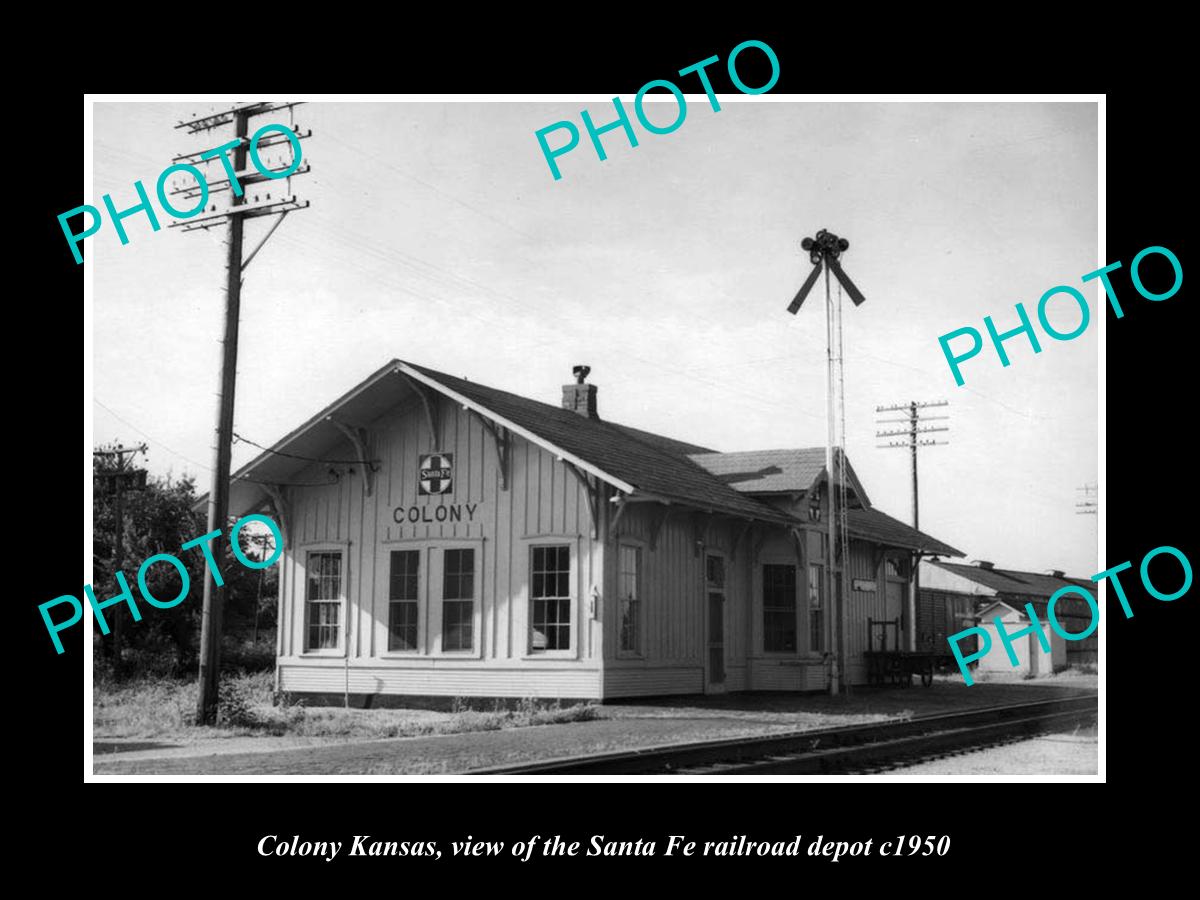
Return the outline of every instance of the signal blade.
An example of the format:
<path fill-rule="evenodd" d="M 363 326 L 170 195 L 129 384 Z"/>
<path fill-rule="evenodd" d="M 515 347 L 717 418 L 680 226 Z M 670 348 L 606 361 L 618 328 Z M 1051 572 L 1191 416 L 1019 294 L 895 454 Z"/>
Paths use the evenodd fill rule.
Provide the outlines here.
<path fill-rule="evenodd" d="M 821 270 L 821 266 L 819 262 L 813 268 L 810 274 L 787 309 L 789 313 L 796 314 L 817 280 Z"/>
<path fill-rule="evenodd" d="M 828 259 L 827 262 L 835 276 L 850 296 L 856 306 L 861 305 L 866 299 L 850 279 L 841 267 L 839 261 L 832 259 Z"/>

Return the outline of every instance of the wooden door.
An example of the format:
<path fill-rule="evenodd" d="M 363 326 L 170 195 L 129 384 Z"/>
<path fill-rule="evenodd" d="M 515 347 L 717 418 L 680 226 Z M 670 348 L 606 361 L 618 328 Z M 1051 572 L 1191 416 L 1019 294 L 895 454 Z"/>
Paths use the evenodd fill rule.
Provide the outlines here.
<path fill-rule="evenodd" d="M 716 693 L 723 692 L 725 688 L 725 590 L 724 557 L 707 553 L 706 560 L 707 646 L 706 691 Z"/>

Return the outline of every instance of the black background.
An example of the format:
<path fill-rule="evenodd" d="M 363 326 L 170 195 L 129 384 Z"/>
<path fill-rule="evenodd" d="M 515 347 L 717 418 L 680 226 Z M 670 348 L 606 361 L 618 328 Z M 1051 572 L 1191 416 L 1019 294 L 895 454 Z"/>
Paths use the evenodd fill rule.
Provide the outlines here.
<path fill-rule="evenodd" d="M 297 51 L 294 81 L 273 69 L 271 85 L 328 91 L 591 93 L 630 96 L 644 83 L 715 54 L 723 61 L 709 70 L 716 92 L 732 92 L 722 64 L 732 46 L 750 37 L 768 42 L 780 58 L 782 77 L 771 93 L 825 91 L 1107 91 L 1107 260 L 1125 263 L 1112 277 L 1127 314 L 1120 321 L 1107 309 L 1107 564 L 1135 563 L 1124 579 L 1136 616 L 1127 621 L 1111 599 L 1104 608 L 1107 648 L 1107 785 L 1043 783 L 866 785 L 862 784 L 377 783 L 83 784 L 82 634 L 77 628 L 56 657 L 36 608 L 45 598 L 80 592 L 79 546 L 66 526 L 90 463 L 91 438 L 75 424 L 80 347 L 68 310 L 82 310 L 82 267 L 75 265 L 55 217 L 94 198 L 82 194 L 80 164 L 82 93 L 63 89 L 40 96 L 34 115 L 53 139 L 36 147 L 36 174 L 63 173 L 22 185 L 30 194 L 10 205 L 10 275 L 29 274 L 10 295 L 9 446 L 29 449 L 10 456 L 9 475 L 29 486 L 9 493 L 20 548 L 9 567 L 28 571 L 13 602 L 26 656 L 9 674 L 11 778 L 33 794 L 18 813 L 47 860 L 71 840 L 92 875 L 119 868 L 121 880 L 161 889 L 176 883 L 346 886 L 373 884 L 390 892 L 472 884 L 494 874 L 498 890 L 574 889 L 579 884 L 644 886 L 647 882 L 608 881 L 614 860 L 454 860 L 340 859 L 335 861 L 259 859 L 253 848 L 263 834 L 349 841 L 353 834 L 448 843 L 468 835 L 511 843 L 535 834 L 585 841 L 594 833 L 627 840 L 685 834 L 693 840 L 813 838 L 818 834 L 844 840 L 951 834 L 953 850 L 946 858 L 814 860 L 662 858 L 620 862 L 642 871 L 664 890 L 699 877 L 730 876 L 749 889 L 790 891 L 835 877 L 839 884 L 941 892 L 1050 890 L 1070 880 L 1089 879 L 1129 853 L 1173 860 L 1170 842 L 1190 760 L 1178 721 L 1192 702 L 1195 591 L 1170 604 L 1147 597 L 1135 572 L 1146 551 L 1168 543 L 1198 558 L 1189 492 L 1196 450 L 1191 437 L 1195 316 L 1183 290 L 1161 304 L 1143 300 L 1129 283 L 1128 264 L 1144 246 L 1168 246 L 1188 270 L 1183 228 L 1185 142 L 1175 134 L 1181 99 L 1148 75 L 1086 69 L 1083 60 L 1099 51 L 1080 34 L 1058 37 L 1031 29 L 987 54 L 958 40 L 868 53 L 837 29 L 817 36 L 816 22 L 662 37 L 597 11 L 599 34 L 588 44 L 574 27 L 568 37 L 529 38 L 525 46 L 453 39 L 429 30 L 403 34 L 401 49 L 382 56 L 361 52 L 353 69 L 337 64 L 348 47 L 333 41 L 328 52 Z M 223 91 L 240 84 L 234 67 L 218 67 L 203 83 L 129 77 L 94 90 Z M 743 81 L 754 86 L 767 80 L 753 50 L 738 59 Z M 1091 476 L 1091 461 L 1081 461 L 1080 482 Z"/>

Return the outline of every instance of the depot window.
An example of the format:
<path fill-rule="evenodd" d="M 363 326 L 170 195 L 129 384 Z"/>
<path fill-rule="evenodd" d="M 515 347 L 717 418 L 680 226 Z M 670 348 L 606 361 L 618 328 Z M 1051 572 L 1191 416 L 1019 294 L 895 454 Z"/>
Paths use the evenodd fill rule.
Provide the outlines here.
<path fill-rule="evenodd" d="M 763 622 L 764 652 L 793 652 L 797 649 L 796 640 L 796 569 L 795 565 L 767 564 L 763 566 Z"/>
<path fill-rule="evenodd" d="M 388 631 L 388 651 L 410 651 L 418 649 L 418 582 L 420 553 L 416 549 L 390 552 Z"/>
<path fill-rule="evenodd" d="M 343 584 L 343 554 L 339 551 L 308 552 L 306 559 L 306 651 L 335 649 L 339 648 L 340 630 L 340 615 L 344 599 Z"/>
<path fill-rule="evenodd" d="M 567 544 L 531 547 L 531 588 L 530 597 L 531 651 L 538 652 L 570 649 L 571 613 L 572 606 L 570 560 L 570 549 Z"/>
<path fill-rule="evenodd" d="M 442 619 L 443 651 L 473 650 L 473 618 L 475 575 L 474 549 L 449 549 L 444 552 L 443 563 L 443 588 Z"/>

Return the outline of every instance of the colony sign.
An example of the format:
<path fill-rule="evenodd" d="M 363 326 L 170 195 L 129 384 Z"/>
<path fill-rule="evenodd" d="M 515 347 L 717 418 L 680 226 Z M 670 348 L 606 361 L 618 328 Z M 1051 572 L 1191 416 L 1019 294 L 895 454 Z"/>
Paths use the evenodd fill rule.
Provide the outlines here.
<path fill-rule="evenodd" d="M 393 518 L 396 523 L 402 524 L 406 521 L 413 524 L 422 523 L 428 524 L 465 521 L 472 522 L 479 503 L 474 503 L 431 506 L 427 505 L 422 506 L 396 507 L 393 511 Z"/>

